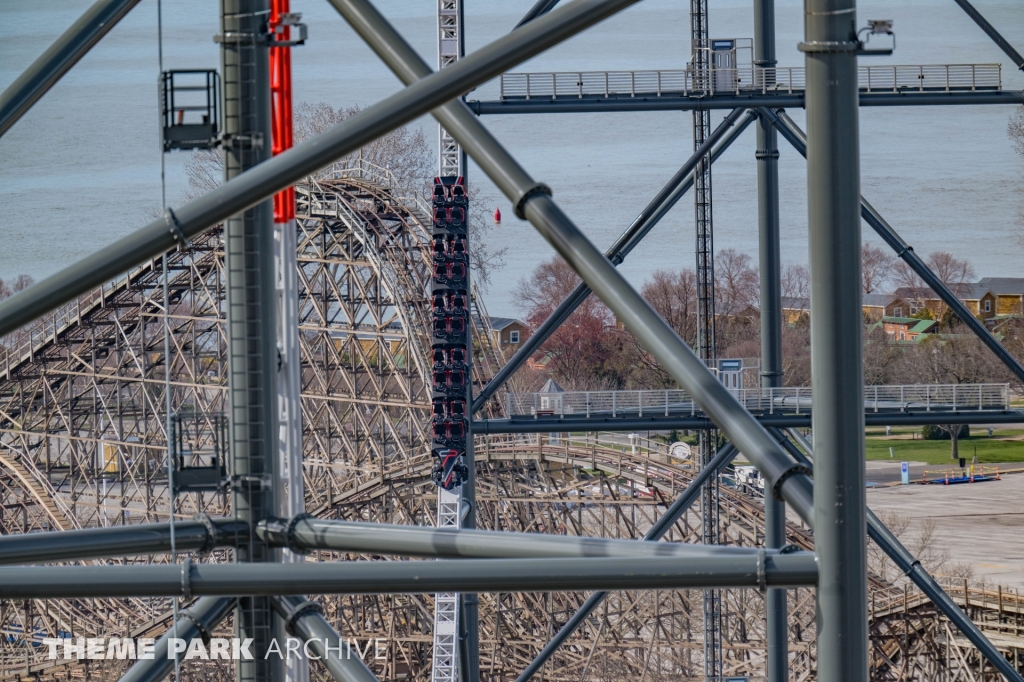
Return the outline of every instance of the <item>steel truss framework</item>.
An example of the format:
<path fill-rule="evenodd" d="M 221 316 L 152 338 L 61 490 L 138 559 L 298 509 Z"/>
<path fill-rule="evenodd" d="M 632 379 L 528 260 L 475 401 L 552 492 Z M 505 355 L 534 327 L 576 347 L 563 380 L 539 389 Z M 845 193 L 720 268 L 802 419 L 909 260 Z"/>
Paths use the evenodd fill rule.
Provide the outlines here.
<path fill-rule="evenodd" d="M 404 42 L 365 0 L 331 0 L 407 84 L 423 79 L 310 142 L 242 173 L 219 188 L 0 305 L 0 331 L 10 334 L 54 307 L 72 301 L 52 318 L 11 336 L 3 377 L 5 466 L 3 522 L 16 532 L 110 525 L 158 516 L 167 438 L 160 435 L 159 392 L 166 381 L 179 414 L 193 417 L 193 453 L 206 448 L 225 395 L 223 366 L 239 357 L 224 342 L 223 258 L 215 225 L 393 128 L 431 110 L 513 202 L 518 216 L 528 218 L 733 442 L 764 473 L 768 488 L 808 524 L 817 523 L 818 589 L 794 600 L 789 616 L 799 624 L 789 650 L 807 677 L 818 647 L 826 679 L 860 679 L 861 658 L 868 660 L 865 600 L 842 595 L 843 580 L 859 596 L 865 515 L 870 535 L 928 596 L 913 603 L 905 591 L 901 631 L 893 597 L 874 610 L 872 673 L 902 678 L 915 669 L 932 675 L 942 665 L 924 653 L 937 642 L 947 643 L 946 676 L 972 676 L 972 659 L 950 628 L 924 624 L 928 603 L 935 604 L 1005 677 L 1021 680 L 1015 655 L 1007 661 L 1005 634 L 993 645 L 874 516 L 855 503 L 863 488 L 855 475 L 844 484 L 835 454 L 844 447 L 841 431 L 864 418 L 827 401 L 860 386 L 856 371 L 828 376 L 838 393 L 816 390 L 814 419 L 832 419 L 816 470 L 845 501 L 846 524 L 825 504 L 814 510 L 808 458 L 776 431 L 769 432 L 741 407 L 555 205 L 547 187 L 535 182 L 468 113 L 459 94 L 627 6 L 631 0 L 574 0 L 435 75 L 421 69 Z M 303 417 L 310 403 L 326 403 L 309 430 L 326 429 L 328 446 L 315 445 L 327 490 L 314 506 L 322 515 L 390 521 L 431 517 L 432 509 L 416 510 L 426 478 L 418 471 L 414 422 L 401 420 L 401 410 L 415 410 L 417 313 L 422 289 L 400 289 L 398 268 L 418 268 L 388 216 L 415 233 L 415 211 L 397 209 L 393 194 L 360 176 L 359 181 L 327 178 L 305 188 L 315 256 L 311 265 L 300 236 L 300 347 L 303 364 Z M 481 474 L 481 525 L 519 522 L 522 530 L 597 531 L 635 536 L 658 519 L 649 495 L 661 502 L 688 478 L 685 467 L 591 447 L 589 452 L 500 440 L 486 445 Z M 822 0 L 806 0 L 811 15 L 836 15 L 807 26 L 809 131 L 812 218 L 836 202 L 856 207 L 856 168 L 825 167 L 823 149 L 852 151 L 832 157 L 856 160 L 856 138 L 831 129 L 828 112 L 857 120 L 853 44 L 842 32 L 853 12 L 821 12 Z M 599 675 L 593 665 L 603 629 L 634 628 L 637 638 L 619 637 L 613 650 L 642 652 L 643 667 L 602 668 L 601 675 L 689 675 L 679 654 L 661 658 L 659 636 L 678 650 L 691 623 L 685 597 L 663 601 L 659 591 L 620 593 L 603 603 L 616 619 L 585 623 L 574 636 L 594 635 L 579 677 Z M 144 628 L 165 620 L 162 600 L 126 599 L 114 601 L 23 602 L 23 610 L 6 609 L 7 643 L 29 665 L 37 632 L 99 631 L 103 624 L 152 616 Z M 0 131 L 8 129 L 125 11 L 130 2 L 103 0 L 0 98 Z M 556 627 L 554 593 L 517 593 L 506 603 L 499 592 L 493 601 L 492 669 L 516 646 L 500 648 L 502 627 L 540 647 Z M 347 607 L 362 631 L 384 632 L 373 619 L 388 614 L 391 639 L 416 622 L 411 614 L 397 623 L 381 597 L 328 599 L 340 623 Z M 726 671 L 737 641 L 757 639 L 756 592 L 744 589 L 734 604 L 726 591 Z M 1019 599 L 1006 602 L 1000 590 L 996 615 L 964 585 L 963 604 L 987 629 L 1018 634 Z M 721 531 L 730 541 L 758 545 L 757 504 L 735 493 L 736 520 L 728 504 Z M 226 512 L 223 491 L 185 495 L 175 513 Z M 82 577 L 60 594 L 86 594 L 114 573 L 101 567 L 62 574 Z M 829 274 L 813 280 L 848 306 L 857 287 Z M 157 292 L 156 257 L 172 248 L 167 265 L 174 274 L 167 301 Z M 232 602 L 214 599 L 195 607 L 210 618 L 196 628 L 214 628 Z M 704 533 L 680 510 L 668 537 L 682 540 Z M 175 341 L 167 354 L 153 340 L 165 309 Z M 766 571 L 760 559 L 739 585 L 766 587 Z M 188 564 L 173 569 L 172 592 L 188 594 Z M 819 247 L 844 234 L 811 219 Z M 819 330 L 833 334 L 859 319 L 859 306 L 844 320 L 835 317 Z M 356 340 L 343 355 L 329 324 Z M 349 270 L 368 266 L 374 275 L 336 283 Z M 133 576 L 171 575 L 159 567 L 136 567 Z M 261 594 L 240 575 L 232 591 Z M 392 564 L 410 585 L 416 565 Z M 813 611 L 825 627 L 805 640 Z M 134 268 L 121 280 L 85 295 L 127 267 Z M 619 588 L 644 584 L 619 573 L 614 582 Z M 323 280 L 302 278 L 306 268 L 328 270 Z M 24 594 L 57 594 L 56 587 L 35 585 Z M 529 589 L 526 578 L 506 581 L 514 589 Z M 636 604 L 644 604 L 645 620 L 629 616 Z M 19 569 L 20 584 L 32 584 L 31 570 Z M 793 541 L 808 547 L 807 537 L 792 527 Z M 551 676 L 559 675 L 558 658 L 547 658 Z M 714 586 L 709 577 L 687 583 L 693 587 Z M 306 395 L 310 385 L 329 386 L 322 394 Z M 584 655 L 570 644 L 558 656 Z M 274 598 L 274 609 L 287 611 L 288 601 Z M 116 584 L 104 594 L 131 591 Z M 815 348 L 828 362 L 827 344 Z M 793 586 L 815 583 L 808 574 Z M 363 400 L 360 385 L 376 396 Z M 828 316 L 814 312 L 816 326 Z M 676 621 L 665 628 L 662 613 Z"/>
<path fill-rule="evenodd" d="M 669 464 L 665 453 L 634 455 L 603 447 L 570 446 L 543 441 L 480 443 L 478 474 L 479 522 L 484 529 L 615 538 L 639 538 L 664 512 L 665 504 L 693 479 L 693 471 L 681 463 Z M 630 674 L 652 679 L 703 679 L 702 598 L 698 591 L 615 592 L 542 670 L 546 680 L 614 680 Z M 919 591 L 872 579 L 872 679 L 975 679 L 980 665 L 975 652 L 963 639 L 948 636 L 949 624 Z M 389 657 L 371 663 L 380 679 L 430 679 L 432 600 L 428 594 L 332 598 L 323 601 L 326 616 L 341 635 L 359 640 L 386 637 Z M 585 593 L 497 593 L 481 598 L 481 670 L 488 679 L 507 679 L 529 662 L 553 631 L 584 602 Z M 430 480 L 431 459 L 424 453 L 409 460 L 395 460 L 365 485 L 342 493 L 318 514 L 320 518 L 416 525 L 430 524 L 436 513 L 436 495 Z M 725 675 L 760 675 L 764 665 L 764 597 L 750 590 L 723 591 L 723 662 Z M 1024 599 L 1000 588 L 952 583 L 949 592 L 1013 656 L 1020 654 Z M 764 546 L 763 507 L 757 497 L 726 487 L 722 491 L 722 524 L 724 545 Z M 791 591 L 790 634 L 790 668 L 795 679 L 813 677 L 815 624 L 813 591 Z M 144 619 L 127 608 L 115 610 L 115 622 L 99 623 L 100 631 L 78 624 L 75 634 L 158 631 L 167 614 L 155 614 L 158 624 L 135 623 Z M 93 663 L 92 670 L 47 664 L 36 650 L 32 670 L 46 680 L 90 675 L 103 680 L 119 669 L 119 664 Z M 694 509 L 673 526 L 666 538 L 670 542 L 696 542 L 702 535 L 699 509 Z M 27 646 L 17 637 L 5 647 L 5 671 L 13 675 L 25 670 Z M 202 679 L 226 668 L 192 661 L 183 670 L 188 679 Z M 811 549 L 814 540 L 804 528 L 789 524 L 786 540 L 800 548 Z M 313 556 L 317 561 L 381 558 L 320 551 Z M 24 627 L 25 616 L 10 608 L 4 625 L 10 633 Z M 29 626 L 53 634 L 54 623 L 29 611 Z M 88 615 L 95 602 L 71 602 Z"/>

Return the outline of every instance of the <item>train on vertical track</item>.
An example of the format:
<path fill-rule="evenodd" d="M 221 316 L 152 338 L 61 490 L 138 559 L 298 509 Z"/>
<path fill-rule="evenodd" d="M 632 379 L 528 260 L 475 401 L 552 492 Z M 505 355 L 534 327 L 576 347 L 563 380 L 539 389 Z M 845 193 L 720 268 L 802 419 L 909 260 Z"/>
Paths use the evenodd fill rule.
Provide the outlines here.
<path fill-rule="evenodd" d="M 440 488 L 451 490 L 460 486 L 469 477 L 465 459 L 467 440 L 467 393 L 470 382 L 468 335 L 469 321 L 468 289 L 469 265 L 467 246 L 467 221 L 468 201 L 463 176 L 435 178 L 432 200 L 432 286 L 431 296 L 432 322 L 431 340 L 432 421 L 431 425 L 433 466 L 432 479 Z"/>

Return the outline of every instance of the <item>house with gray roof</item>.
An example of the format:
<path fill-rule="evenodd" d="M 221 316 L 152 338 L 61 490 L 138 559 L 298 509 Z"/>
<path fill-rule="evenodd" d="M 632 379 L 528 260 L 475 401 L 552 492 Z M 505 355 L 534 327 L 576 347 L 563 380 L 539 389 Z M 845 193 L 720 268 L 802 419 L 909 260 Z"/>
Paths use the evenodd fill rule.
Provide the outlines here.
<path fill-rule="evenodd" d="M 981 279 L 978 284 L 990 290 L 995 296 L 996 315 L 1001 315 L 1019 316 L 1024 315 L 1024 278 L 1011 278 L 987 277 Z"/>

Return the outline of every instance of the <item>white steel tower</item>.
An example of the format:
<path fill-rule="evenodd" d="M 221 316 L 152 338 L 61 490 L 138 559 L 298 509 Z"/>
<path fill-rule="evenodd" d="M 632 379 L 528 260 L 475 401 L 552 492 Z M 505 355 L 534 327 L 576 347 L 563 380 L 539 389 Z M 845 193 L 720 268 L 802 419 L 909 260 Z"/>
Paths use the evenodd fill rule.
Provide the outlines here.
<path fill-rule="evenodd" d="M 459 595 L 455 591 L 435 594 L 434 634 L 432 672 L 432 682 L 456 682 L 458 670 L 459 610 Z M 438 69 L 444 68 L 455 62 L 464 54 L 462 28 L 462 0 L 437 0 L 438 20 Z M 439 125 L 439 178 L 463 176 L 463 155 L 460 147 L 444 128 Z M 438 486 L 438 504 L 437 527 L 459 528 L 461 524 L 461 510 L 462 488 L 447 490 Z"/>

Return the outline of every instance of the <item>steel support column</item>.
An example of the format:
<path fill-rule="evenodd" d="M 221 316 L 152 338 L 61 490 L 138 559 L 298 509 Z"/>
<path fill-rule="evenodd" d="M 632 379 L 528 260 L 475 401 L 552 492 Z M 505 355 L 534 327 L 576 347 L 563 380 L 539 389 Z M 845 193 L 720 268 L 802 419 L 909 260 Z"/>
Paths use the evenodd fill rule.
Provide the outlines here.
<path fill-rule="evenodd" d="M 806 62 L 808 139 L 807 146 L 808 210 L 811 289 L 812 422 L 816 453 L 814 483 L 815 548 L 821 572 L 817 593 L 817 677 L 823 682 L 867 682 L 868 666 L 865 491 L 864 474 L 864 425 L 859 200 L 859 167 L 856 0 L 805 0 L 805 42 L 800 44 Z"/>
<path fill-rule="evenodd" d="M 783 386 L 781 276 L 779 191 L 777 132 L 771 122 L 762 116 L 758 119 L 756 153 L 758 202 L 760 294 L 761 372 L 761 386 L 766 388 Z M 785 590 L 769 590 L 766 594 L 766 677 L 768 682 L 785 682 L 788 678 L 788 629 L 787 594 Z M 775 0 L 754 0 L 754 18 L 753 61 L 755 67 L 774 69 L 777 63 L 775 45 Z M 785 503 L 765 494 L 765 547 L 780 548 L 786 545 Z M 774 72 L 765 71 L 766 77 L 774 78 Z M 767 89 L 775 83 L 765 83 Z"/>
<path fill-rule="evenodd" d="M 168 655 L 170 639 L 175 638 L 187 641 L 201 637 L 214 630 L 217 626 L 231 611 L 236 601 L 233 597 L 202 597 L 187 610 L 180 612 L 178 620 L 173 623 L 171 627 L 155 644 L 152 658 L 138 661 L 120 678 L 120 682 L 158 682 L 164 679 L 174 670 L 176 658 L 180 661 L 184 652 L 174 655 Z"/>
<path fill-rule="evenodd" d="M 0 536 L 0 564 L 8 565 L 136 556 L 171 552 L 171 535 L 170 524 L 162 523 L 38 533 Z M 175 548 L 177 552 L 205 552 L 217 547 L 233 547 L 248 540 L 249 528 L 247 524 L 233 519 L 207 519 L 203 521 L 177 521 L 174 526 Z"/>
<path fill-rule="evenodd" d="M 219 564 L 137 565 L 0 567 L 0 599 L 228 596 L 268 597 L 311 594 L 424 594 L 446 589 L 454 583 L 474 592 L 550 591 L 721 588 L 757 588 L 767 586 L 803 587 L 816 585 L 818 572 L 812 552 L 758 554 L 697 556 L 681 560 L 677 557 L 653 557 L 642 560 L 618 557 L 539 559 L 467 559 L 456 561 L 367 561 L 291 564 Z"/>
<path fill-rule="evenodd" d="M 256 523 L 277 513 L 277 500 L 281 479 L 278 424 L 276 290 L 273 211 L 272 201 L 265 201 L 227 219 L 224 230 L 225 252 L 231 481 L 233 514 L 254 529 Z M 222 20 L 221 32 L 223 93 L 225 181 L 229 181 L 271 157 L 271 107 L 268 38 L 269 0 L 221 0 Z M 253 639 L 253 660 L 240 660 L 235 668 L 238 682 L 270 682 L 275 665 L 264 656 L 274 635 L 273 624 L 274 615 L 268 599 L 261 597 L 240 598 L 235 616 L 236 636 Z M 247 543 L 235 549 L 238 563 L 278 561 L 281 553 L 266 547 L 253 533 Z"/>
<path fill-rule="evenodd" d="M 306 600 L 301 597 L 272 597 L 272 606 L 285 623 L 287 632 L 305 642 L 304 654 L 308 653 L 311 660 L 318 660 L 337 682 L 379 682 L 374 674 L 352 650 L 348 642 L 338 634 L 324 617 L 318 604 Z M 338 646 L 331 646 L 332 641 Z"/>
<path fill-rule="evenodd" d="M 643 558 L 673 556 L 683 559 L 698 556 L 719 556 L 757 554 L 757 548 L 675 543 L 638 542 L 631 540 L 461 529 L 446 529 L 373 523 L 324 520 L 304 515 L 291 519 L 278 519 L 261 524 L 256 533 L 271 546 L 290 548 L 294 551 L 303 552 L 320 549 L 353 553 L 448 558 L 546 558 L 621 557 Z M 679 504 L 685 506 L 688 499 L 685 492 Z M 677 506 L 673 505 L 668 517 L 674 516 Z"/>

